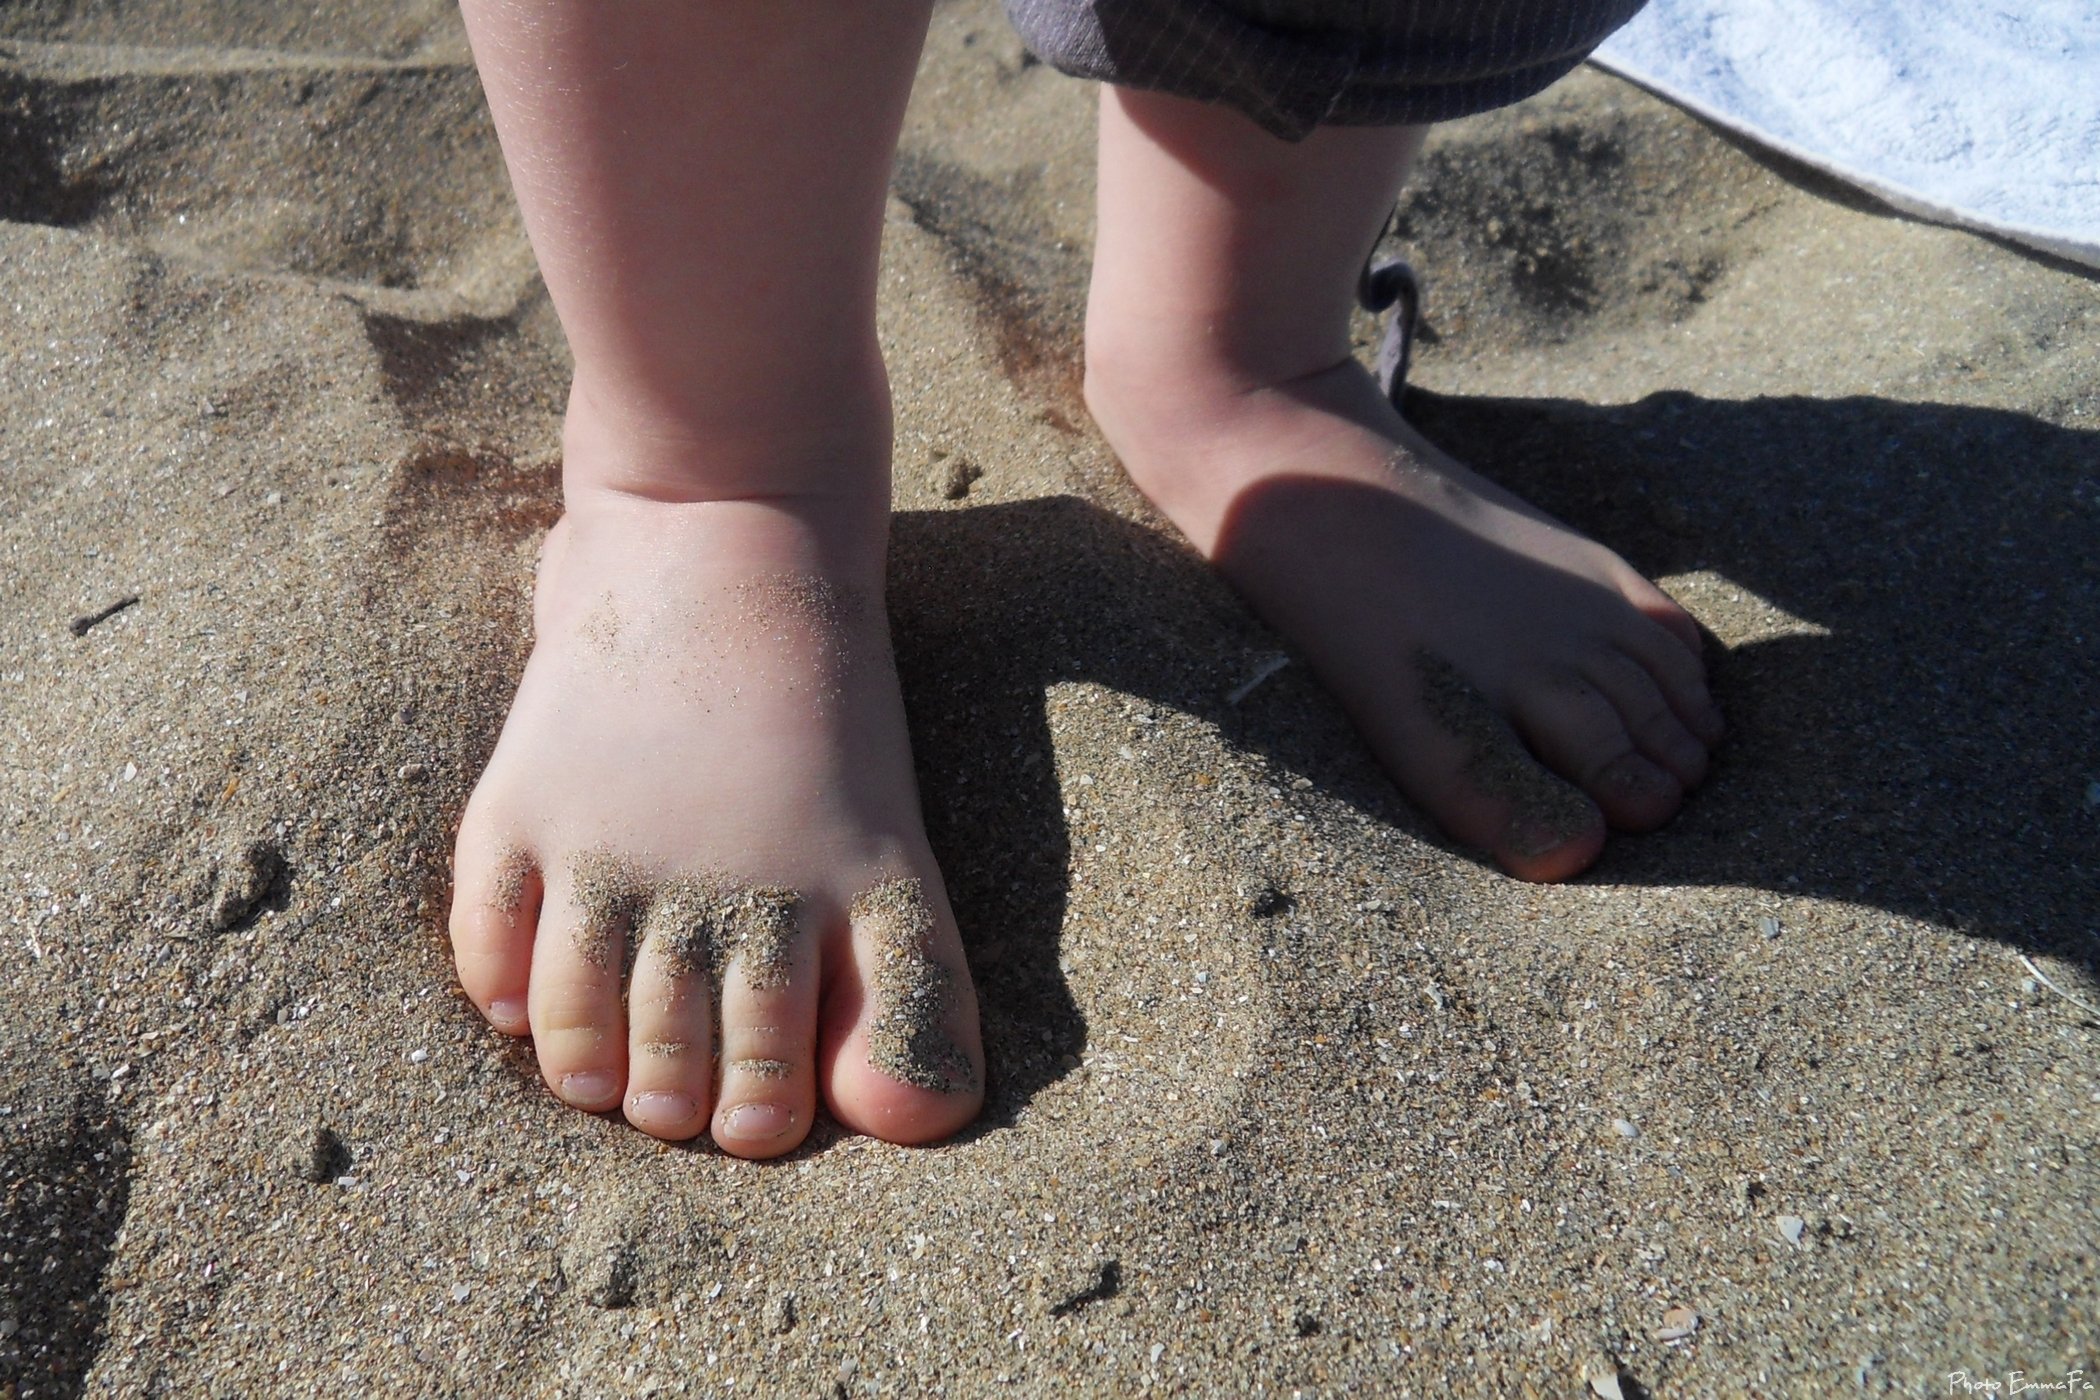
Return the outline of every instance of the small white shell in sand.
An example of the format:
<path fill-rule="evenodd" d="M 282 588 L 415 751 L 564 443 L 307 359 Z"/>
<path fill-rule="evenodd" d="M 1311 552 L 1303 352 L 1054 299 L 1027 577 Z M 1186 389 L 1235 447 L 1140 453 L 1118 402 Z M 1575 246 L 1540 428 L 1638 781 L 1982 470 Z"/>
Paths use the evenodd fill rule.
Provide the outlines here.
<path fill-rule="evenodd" d="M 1679 1340 L 1690 1336 L 1698 1330 L 1701 1320 L 1699 1314 L 1688 1306 L 1679 1305 L 1666 1310 L 1663 1319 L 1663 1325 L 1651 1334 L 1654 1340 L 1666 1342 Z"/>
<path fill-rule="evenodd" d="M 1583 1368 L 1583 1380 L 1588 1389 L 1602 1400 L 1624 1400 L 1617 1364 L 1608 1357 L 1598 1356 L 1588 1361 Z"/>

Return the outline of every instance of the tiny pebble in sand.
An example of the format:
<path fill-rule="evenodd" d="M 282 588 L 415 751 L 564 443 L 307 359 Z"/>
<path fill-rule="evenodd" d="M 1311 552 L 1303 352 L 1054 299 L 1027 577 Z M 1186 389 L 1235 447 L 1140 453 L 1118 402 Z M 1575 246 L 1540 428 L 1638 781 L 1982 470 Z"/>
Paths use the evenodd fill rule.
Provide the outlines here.
<path fill-rule="evenodd" d="M 209 924 L 216 932 L 230 929 L 250 916 L 267 896 L 284 868 L 283 856 L 275 843 L 265 839 L 253 839 L 245 842 L 226 853 L 222 860 L 209 908 Z"/>
<path fill-rule="evenodd" d="M 1664 1314 L 1662 1326 L 1653 1332 L 1653 1338 L 1658 1341 L 1674 1341 L 1686 1338 L 1696 1332 L 1700 1324 L 1700 1316 L 1693 1308 L 1680 1305 L 1668 1309 Z"/>
<path fill-rule="evenodd" d="M 945 500 L 960 501 L 969 495 L 972 485 L 983 476 L 983 469 L 967 457 L 954 457 L 935 467 L 930 474 L 930 479 Z"/>
<path fill-rule="evenodd" d="M 295 1131 L 287 1142 L 286 1159 L 295 1174 L 303 1180 L 317 1184 L 332 1180 L 342 1175 L 350 1165 L 349 1154 L 339 1135 L 324 1123 L 312 1122 Z"/>

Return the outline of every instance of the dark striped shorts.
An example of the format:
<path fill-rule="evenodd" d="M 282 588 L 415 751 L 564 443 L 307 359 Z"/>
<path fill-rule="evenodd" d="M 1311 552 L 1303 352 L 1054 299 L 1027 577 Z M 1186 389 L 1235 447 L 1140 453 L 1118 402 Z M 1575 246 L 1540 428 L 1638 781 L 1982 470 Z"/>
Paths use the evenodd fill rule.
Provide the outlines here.
<path fill-rule="evenodd" d="M 1010 17 L 1032 53 L 1067 74 L 1232 106 L 1277 136 L 1299 140 L 1320 125 L 1419 124 L 1470 115 L 1529 97 L 1570 71 L 1646 0 L 1004 0 Z"/>

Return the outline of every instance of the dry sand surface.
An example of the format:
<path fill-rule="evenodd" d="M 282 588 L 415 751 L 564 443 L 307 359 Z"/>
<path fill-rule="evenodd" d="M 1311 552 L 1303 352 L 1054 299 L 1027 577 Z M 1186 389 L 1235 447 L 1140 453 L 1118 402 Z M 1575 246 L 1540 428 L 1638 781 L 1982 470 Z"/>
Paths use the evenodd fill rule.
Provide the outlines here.
<path fill-rule="evenodd" d="M 1946 1374 L 2051 1381 L 2096 1366 L 2100 915 L 2100 289 L 2092 275 L 1878 211 L 1596 73 L 1439 135 L 1402 212 L 1431 322 L 1412 411 L 1435 437 L 1659 576 L 1705 623 L 1733 739 L 1686 814 L 1563 888 L 1519 885 L 1450 847 L 1396 796 L 1322 692 L 1282 649 L 1134 498 L 1074 394 L 1091 203 L 1091 92 L 1027 60 L 988 0 L 941 5 L 896 179 L 882 297 L 900 409 L 893 609 L 929 820 L 982 991 L 992 1093 L 981 1123 L 935 1151 L 817 1133 L 791 1160 L 758 1167 L 560 1108 L 456 990 L 442 934 L 450 834 L 525 656 L 528 568 L 552 514 L 565 351 L 523 239 L 455 14 L 435 1 L 20 0 L 0 11 L 0 1355 L 0 1393 L 876 1394 L 1142 1390 L 1575 1394 L 1598 1366 L 1628 1394 L 1946 1393 Z"/>

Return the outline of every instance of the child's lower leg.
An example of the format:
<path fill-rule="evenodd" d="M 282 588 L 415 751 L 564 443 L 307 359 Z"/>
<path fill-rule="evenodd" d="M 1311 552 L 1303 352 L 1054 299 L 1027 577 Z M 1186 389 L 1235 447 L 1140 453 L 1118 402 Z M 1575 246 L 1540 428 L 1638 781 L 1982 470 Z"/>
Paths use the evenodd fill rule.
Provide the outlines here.
<path fill-rule="evenodd" d="M 1112 445 L 1145 492 L 1299 649 L 1343 702 L 1399 786 L 1454 833 L 1527 878 L 1566 878 L 1590 863 L 1601 848 L 1605 823 L 1636 830 L 1666 821 L 1701 775 L 1721 725 L 1705 689 L 1696 628 L 1682 611 L 1617 557 L 1459 466 L 1407 427 L 1349 355 L 1348 320 L 1357 275 L 1420 141 L 1419 128 L 1324 128 L 1296 146 L 1273 138 L 1233 112 L 1176 98 L 1109 87 L 1102 102 L 1099 226 L 1087 332 L 1087 398 Z"/>
<path fill-rule="evenodd" d="M 847 1126 L 905 1142 L 945 1136 L 973 1116 L 981 1095 L 981 1055 L 967 971 L 920 821 L 881 587 L 888 506 L 889 405 L 873 318 L 886 177 L 926 21 L 927 4 L 522 0 L 467 0 L 465 14 L 522 211 L 577 365 L 564 436 L 565 516 L 546 542 L 535 596 L 535 646 L 506 726 L 460 829 L 452 926 L 462 984 L 498 1028 L 533 1036 L 549 1087 L 581 1110 L 621 1109 L 645 1131 L 680 1139 L 709 1128 L 726 1149 L 753 1157 L 787 1151 L 808 1131 L 819 1091 Z"/>

